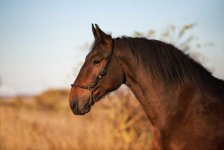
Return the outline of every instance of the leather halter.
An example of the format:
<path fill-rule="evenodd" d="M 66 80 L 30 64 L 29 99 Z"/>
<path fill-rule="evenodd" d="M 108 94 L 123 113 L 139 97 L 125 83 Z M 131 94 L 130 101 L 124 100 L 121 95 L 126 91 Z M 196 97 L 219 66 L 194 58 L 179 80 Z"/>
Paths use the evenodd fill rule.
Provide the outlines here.
<path fill-rule="evenodd" d="M 112 56 L 113 54 L 115 42 L 113 38 L 112 41 L 112 45 L 109 56 L 108 55 L 107 61 L 104 67 L 102 68 L 93 82 L 88 84 L 89 85 L 80 85 L 75 83 L 71 84 L 72 89 L 73 87 L 77 87 L 91 91 L 90 92 L 90 98 L 89 105 L 92 105 L 95 101 L 94 95 L 93 92 L 94 94 L 94 89 L 97 85 L 100 80 L 101 79 L 106 75 L 106 71 L 109 64 Z"/>

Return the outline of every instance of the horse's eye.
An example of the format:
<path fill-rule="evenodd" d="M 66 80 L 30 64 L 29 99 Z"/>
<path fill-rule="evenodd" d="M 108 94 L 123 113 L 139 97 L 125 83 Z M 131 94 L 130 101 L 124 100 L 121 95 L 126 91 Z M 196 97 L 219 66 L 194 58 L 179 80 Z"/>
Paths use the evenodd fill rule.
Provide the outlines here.
<path fill-rule="evenodd" d="M 93 63 L 95 65 L 99 64 L 101 62 L 98 60 L 94 60 Z"/>

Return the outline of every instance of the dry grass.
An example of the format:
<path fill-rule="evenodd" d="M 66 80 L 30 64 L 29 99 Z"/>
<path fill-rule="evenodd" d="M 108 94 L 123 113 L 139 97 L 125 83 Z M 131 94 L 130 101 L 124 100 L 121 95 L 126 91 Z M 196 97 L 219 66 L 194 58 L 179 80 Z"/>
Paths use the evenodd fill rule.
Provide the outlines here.
<path fill-rule="evenodd" d="M 64 90 L 50 90 L 38 96 L 28 98 L 18 97 L 6 100 L 0 100 L 0 150 L 13 150 L 17 149 L 22 150 L 73 150 L 71 149 L 80 150 L 91 150 L 98 149 L 96 150 L 133 149 L 150 149 L 151 137 L 149 129 L 149 123 L 140 106 L 130 93 L 126 94 L 119 92 L 115 94 L 107 96 L 102 100 L 93 106 L 91 111 L 86 116 L 77 116 L 73 115 L 69 108 L 67 98 L 68 92 Z"/>

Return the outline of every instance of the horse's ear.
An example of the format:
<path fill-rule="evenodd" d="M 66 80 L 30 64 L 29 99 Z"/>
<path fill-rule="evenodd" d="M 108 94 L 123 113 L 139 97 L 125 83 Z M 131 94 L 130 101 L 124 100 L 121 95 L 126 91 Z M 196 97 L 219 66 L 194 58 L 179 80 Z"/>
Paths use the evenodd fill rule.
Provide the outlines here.
<path fill-rule="evenodd" d="M 97 35 L 96 30 L 93 24 L 92 25 L 92 30 L 95 40 L 97 40 L 99 35 Z"/>
<path fill-rule="evenodd" d="M 97 24 L 95 24 L 95 28 L 93 24 L 92 23 L 92 30 L 95 40 L 102 42 L 104 44 L 105 44 L 109 43 L 112 39 L 111 35 L 109 35 L 105 33 L 101 30 Z"/>

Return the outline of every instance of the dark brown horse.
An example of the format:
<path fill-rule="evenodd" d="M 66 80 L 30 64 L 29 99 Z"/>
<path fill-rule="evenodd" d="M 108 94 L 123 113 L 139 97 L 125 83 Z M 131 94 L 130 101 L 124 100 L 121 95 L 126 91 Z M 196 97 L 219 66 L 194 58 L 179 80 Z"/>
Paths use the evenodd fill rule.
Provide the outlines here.
<path fill-rule="evenodd" d="M 101 98 L 108 93 L 119 88 L 122 84 L 126 84 L 134 94 L 142 106 L 152 125 L 153 141 L 153 149 L 164 150 L 164 149 L 177 150 L 219 150 L 224 149 L 224 81 L 213 77 L 205 68 L 178 49 L 171 45 L 155 40 L 148 40 L 144 38 L 136 38 L 124 37 L 112 39 L 111 35 L 106 34 L 96 25 L 92 25 L 92 29 L 95 40 L 90 52 L 86 57 L 86 59 L 71 89 L 69 98 L 70 106 L 74 114 L 78 115 L 82 115 L 89 112 L 91 106 Z"/>

